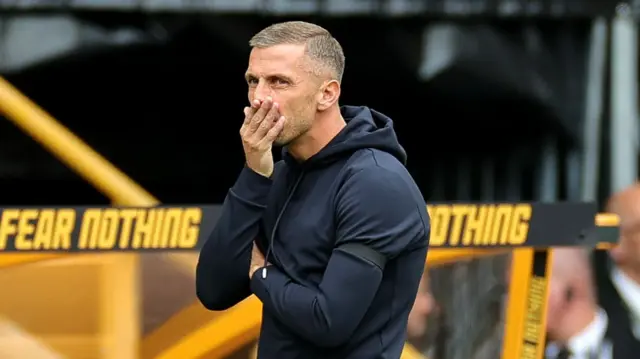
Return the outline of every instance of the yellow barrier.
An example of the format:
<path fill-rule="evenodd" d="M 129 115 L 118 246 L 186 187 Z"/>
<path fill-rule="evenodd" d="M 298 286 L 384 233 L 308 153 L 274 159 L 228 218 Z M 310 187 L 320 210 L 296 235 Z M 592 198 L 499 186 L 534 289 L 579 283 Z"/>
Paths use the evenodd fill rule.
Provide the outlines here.
<path fill-rule="evenodd" d="M 529 278 L 512 287 L 510 306 L 508 313 L 509 326 L 518 330 L 507 333 L 510 338 L 521 340 L 524 333 L 525 318 L 524 314 L 529 305 L 527 301 L 531 293 L 530 285 L 535 278 L 532 274 L 532 268 L 535 249 L 528 247 L 522 247 L 516 250 L 513 274 L 514 278 Z M 250 340 L 255 339 L 250 335 L 260 324 L 260 306 L 251 306 L 242 311 L 227 311 L 219 314 L 213 321 L 210 326 L 206 326 L 198 330 L 198 334 L 194 334 L 195 339 L 201 337 L 202 333 L 211 333 L 210 328 L 215 327 L 215 322 L 237 322 L 250 320 L 249 324 L 238 325 L 225 328 L 225 335 L 234 338 L 247 338 L 245 342 L 239 343 L 233 341 L 233 347 L 240 347 L 247 344 Z M 478 248 L 451 248 L 443 249 L 433 248 L 428 251 L 427 266 L 440 265 L 455 261 L 469 259 L 474 257 L 498 254 L 513 250 L 513 248 L 499 247 L 486 249 Z M 185 355 L 193 350 L 192 346 L 196 345 L 195 341 L 183 340 L 175 342 L 165 342 L 165 353 L 180 353 Z M 598 214 L 595 219 L 596 225 L 600 227 L 614 227 L 618 225 L 618 217 L 611 214 Z M 221 348 L 216 347 L 213 342 L 209 341 L 210 346 L 205 342 L 197 343 L 206 347 L 201 347 L 202 353 L 209 353 L 208 358 L 223 358 L 214 354 Z M 505 347 L 504 358 L 509 359 L 518 357 L 515 353 L 521 351 L 522 345 L 511 347 Z M 543 336 L 537 338 L 537 342 L 544 343 L 544 332 L 537 330 L 537 334 Z M 159 328 L 158 331 L 165 331 L 175 330 L 174 326 L 173 327 Z M 544 277 L 548 278 L 550 271 L 549 269 Z M 183 315 L 188 315 L 189 311 L 185 310 Z M 537 230 L 539 238 L 542 231 Z M 154 353 L 160 348 L 155 347 Z M 544 311 L 544 306 L 539 309 Z"/>
<path fill-rule="evenodd" d="M 26 357 L 30 358 L 47 359 L 64 359 L 61 355 L 47 345 L 32 337 L 18 326 L 3 317 L 0 321 L 0 357 L 4 359 L 21 359 Z"/>
<path fill-rule="evenodd" d="M 528 308 L 529 289 L 532 284 L 533 278 L 530 273 L 534 262 L 534 250 L 527 248 L 519 248 L 514 250 L 512 259 L 511 276 L 509 291 L 509 296 L 506 314 L 504 339 L 503 342 L 502 357 L 506 359 L 514 358 L 512 359 L 520 358 L 524 347 L 523 338 L 529 334 L 526 325 L 529 313 Z M 527 338 L 537 345 L 532 351 L 534 354 L 528 357 L 542 359 L 537 344 L 544 345 L 545 315 L 536 323 L 540 326 L 533 331 L 533 338 Z M 536 313 L 546 313 L 546 300 L 537 308 Z M 541 294 L 546 298 L 546 293 Z"/>
<path fill-rule="evenodd" d="M 409 344 L 405 345 L 405 346 L 400 359 L 427 359 L 427 358 L 418 352 L 412 345 Z"/>
<path fill-rule="evenodd" d="M 260 303 L 254 296 L 226 312 L 202 316 L 202 306 L 197 302 L 183 311 L 183 315 L 175 316 L 146 338 L 143 347 L 143 357 L 156 358 L 168 358 L 172 357 L 195 358 L 199 357 L 222 358 L 247 344 L 257 336 L 260 322 Z M 96 291 L 104 294 L 99 302 L 104 306 L 100 309 L 102 332 L 111 333 L 105 337 L 101 347 L 107 358 L 120 357 L 118 344 L 125 343 L 124 347 L 132 345 L 130 341 L 137 341 L 137 337 L 130 332 L 127 323 L 135 314 L 135 302 L 138 297 L 135 268 L 122 266 L 118 260 L 122 254 L 113 253 L 94 257 L 103 262 L 109 258 L 112 265 L 104 268 L 99 276 L 102 288 Z M 212 229 L 212 221 L 200 223 L 200 219 L 211 219 L 214 210 L 211 206 L 191 207 L 176 207 L 161 206 L 152 208 L 60 208 L 55 210 L 66 214 L 67 218 L 75 218 L 73 226 L 67 225 L 61 226 L 67 235 L 73 237 L 68 241 L 70 247 L 85 251 L 93 251 L 80 238 L 93 238 L 92 233 L 100 235 L 95 226 L 86 224 L 108 214 L 117 215 L 127 213 L 145 216 L 150 213 L 165 213 L 184 214 L 174 218 L 181 218 L 177 227 L 171 226 L 178 233 L 182 233 L 183 239 L 168 240 L 168 244 L 188 244 L 187 248 L 195 249 L 196 243 L 205 241 L 207 231 L 192 226 L 196 224 Z M 520 279 L 511 289 L 512 304 L 507 312 L 511 330 L 506 335 L 510 338 L 523 338 L 523 326 L 530 316 L 522 314 L 531 306 L 527 301 L 531 294 L 531 285 L 535 280 L 546 279 L 551 272 L 534 274 L 531 269 L 535 263 L 535 250 L 530 247 L 518 247 L 515 252 L 513 276 Z M 12 232 L 23 227 L 15 226 L 24 215 L 33 214 L 34 209 L 17 209 L 5 208 L 0 210 L 0 250 L 19 251 L 16 238 L 29 234 L 25 232 Z M 432 266 L 509 251 L 511 248 L 471 248 L 430 249 L 426 265 Z M 101 238 L 97 243 L 103 243 L 98 248 L 114 251 L 134 250 L 144 243 L 114 238 L 106 247 Z M 128 233 L 133 236 L 144 228 L 148 231 L 152 222 L 145 221 L 143 226 L 136 220 L 129 229 Z M 504 347 L 508 354 L 504 358 L 512 358 L 515 353 L 523 350 L 523 343 Z M 617 218 L 601 214 L 595 220 L 600 224 L 616 224 L 615 221 L 602 221 Z M 540 228 L 536 227 L 535 235 L 529 236 L 533 247 L 546 234 L 540 235 Z M 166 250 L 172 247 L 163 245 L 155 250 Z M 198 220 L 198 222 L 184 222 L 187 217 Z M 41 218 L 34 223 L 35 228 L 40 228 Z M 29 279 L 17 279 L 23 283 L 32 283 Z M 539 297 L 544 297 L 544 290 L 540 286 Z M 550 208 L 537 207 L 543 213 Z M 189 228 L 189 235 L 180 228 Z M 539 338 L 535 341 L 542 344 L 544 338 Z M 15 237 L 6 237 L 10 231 Z M 543 307 L 538 306 L 538 311 L 544 311 Z M 459 229 L 451 232 L 461 234 Z M 1 283 L 6 288 L 11 284 Z M 42 302 L 37 308 L 47 305 Z M 15 222 L 7 222 L 8 217 Z M 170 222 L 162 221 L 162 226 Z M 195 332 L 190 328 L 199 328 Z M 213 335 L 217 340 L 210 340 Z M 81 269 L 75 273 L 85 272 Z M 92 228 L 85 231 L 81 228 Z M 438 226 L 437 220 L 433 225 Z"/>
<path fill-rule="evenodd" d="M 58 158 L 66 165 L 80 175 L 97 189 L 111 199 L 115 204 L 137 206 L 150 206 L 157 205 L 159 201 L 57 121 L 40 107 L 25 96 L 0 76 L 0 112 L 4 113 L 6 117 Z M 20 254 L 4 255 L 0 262 L 0 266 L 12 264 L 29 263 L 38 260 L 60 258 L 60 255 L 45 254 L 33 256 L 27 256 Z M 167 254 L 168 259 L 182 267 L 187 273 L 194 273 L 196 258 L 195 254 Z M 139 259 L 131 256 L 138 256 L 134 254 L 129 254 L 122 257 L 121 267 L 131 267 L 132 275 L 139 276 Z M 138 358 L 137 342 L 119 354 L 121 359 Z M 140 332 L 140 324 L 131 319 L 127 335 L 138 337 Z M 204 309 L 199 315 L 208 315 Z M 124 351 L 130 353 L 125 355 Z"/>
<path fill-rule="evenodd" d="M 136 276 L 131 276 L 131 268 L 122 266 L 123 257 L 117 253 L 96 255 L 70 256 L 64 259 L 36 263 L 28 265 L 10 268 L 0 271 L 0 288 L 9 288 L 6 295 L 0 297 L 0 310 L 14 325 L 22 328 L 22 337 L 35 339 L 63 358 L 113 358 L 120 354 L 123 347 L 129 345 L 127 341 L 138 341 L 137 337 L 129 337 L 120 344 L 117 335 L 128 335 L 128 325 L 131 320 L 135 321 L 134 314 L 138 285 Z M 20 336 L 9 337 L 3 336 L 6 345 L 0 347 L 6 350 L 12 345 L 20 345 Z M 127 328 L 112 327 L 125 324 Z M 0 357 L 6 357 L 4 351 Z"/>

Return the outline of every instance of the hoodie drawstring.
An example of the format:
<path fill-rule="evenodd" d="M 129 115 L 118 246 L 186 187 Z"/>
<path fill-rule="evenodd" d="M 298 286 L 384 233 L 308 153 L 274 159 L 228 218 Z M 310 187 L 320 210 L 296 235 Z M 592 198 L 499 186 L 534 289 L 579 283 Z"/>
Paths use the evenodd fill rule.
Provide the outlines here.
<path fill-rule="evenodd" d="M 265 259 L 262 271 L 262 279 L 266 278 L 267 274 L 267 270 L 266 267 L 268 263 L 269 258 L 272 253 L 272 249 L 274 245 L 274 240 L 277 229 L 286 209 L 297 189 L 303 178 L 305 173 L 301 171 L 301 173 L 296 180 L 284 203 L 284 204 L 277 217 L 273 228 L 271 234 L 269 241 L 269 245 L 265 257 Z M 274 252 L 273 254 L 275 258 L 276 257 Z"/>

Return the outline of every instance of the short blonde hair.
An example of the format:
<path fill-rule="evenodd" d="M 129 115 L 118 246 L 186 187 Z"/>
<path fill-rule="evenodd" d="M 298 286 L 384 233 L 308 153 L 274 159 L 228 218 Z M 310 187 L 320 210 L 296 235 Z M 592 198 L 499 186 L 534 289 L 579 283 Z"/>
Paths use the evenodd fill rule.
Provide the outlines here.
<path fill-rule="evenodd" d="M 256 34 L 250 39 L 249 44 L 252 48 L 265 48 L 277 45 L 285 44 L 306 45 L 305 51 L 307 55 L 321 66 L 329 70 L 337 81 L 341 81 L 344 73 L 345 65 L 345 58 L 343 50 L 338 41 L 333 37 L 329 31 L 320 26 L 311 23 L 300 21 L 290 21 L 288 22 L 276 23 L 262 30 Z"/>

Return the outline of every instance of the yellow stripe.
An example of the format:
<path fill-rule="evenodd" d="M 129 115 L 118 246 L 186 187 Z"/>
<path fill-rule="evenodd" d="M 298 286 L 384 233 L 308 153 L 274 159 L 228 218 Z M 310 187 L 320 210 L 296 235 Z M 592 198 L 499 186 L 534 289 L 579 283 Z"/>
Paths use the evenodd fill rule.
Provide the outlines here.
<path fill-rule="evenodd" d="M 9 254 L 1 253 L 0 258 L 0 268 L 4 268 L 19 265 L 38 262 L 41 261 L 68 257 L 68 255 L 50 254 L 24 254 L 20 253 L 14 254 Z"/>
<path fill-rule="evenodd" d="M 207 357 L 209 359 L 221 359 L 233 353 L 257 337 L 261 321 L 260 316 L 262 304 L 254 295 L 245 300 L 222 314 L 196 331 L 185 335 L 176 343 L 157 355 L 155 359 L 173 359 L 178 358 L 183 359 Z"/>

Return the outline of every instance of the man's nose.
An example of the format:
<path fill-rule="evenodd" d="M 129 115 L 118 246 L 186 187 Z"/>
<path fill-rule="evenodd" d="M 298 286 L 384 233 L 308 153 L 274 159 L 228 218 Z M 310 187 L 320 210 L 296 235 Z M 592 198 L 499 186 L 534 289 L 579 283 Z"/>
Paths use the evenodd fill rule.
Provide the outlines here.
<path fill-rule="evenodd" d="M 271 90 L 266 81 L 262 80 L 261 79 L 256 87 L 255 94 L 255 98 L 264 101 L 268 96 L 272 96 Z"/>

